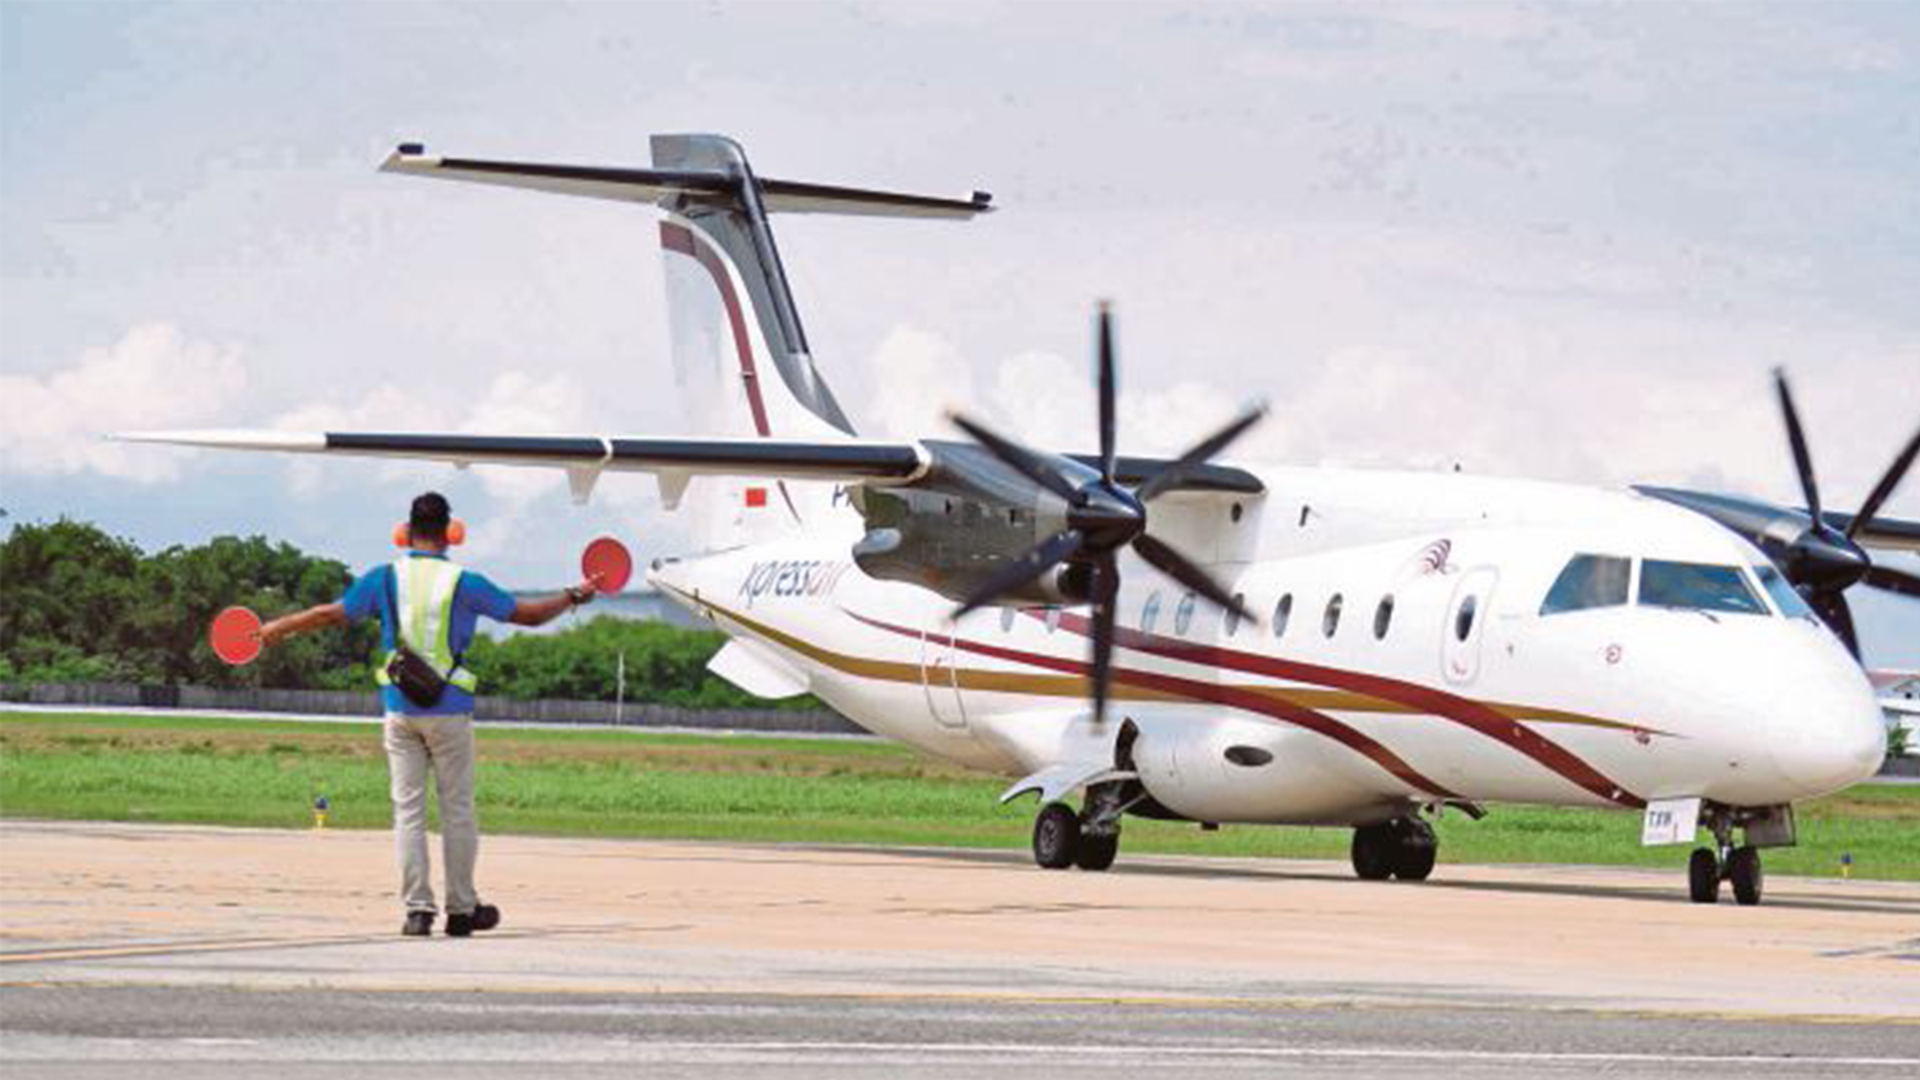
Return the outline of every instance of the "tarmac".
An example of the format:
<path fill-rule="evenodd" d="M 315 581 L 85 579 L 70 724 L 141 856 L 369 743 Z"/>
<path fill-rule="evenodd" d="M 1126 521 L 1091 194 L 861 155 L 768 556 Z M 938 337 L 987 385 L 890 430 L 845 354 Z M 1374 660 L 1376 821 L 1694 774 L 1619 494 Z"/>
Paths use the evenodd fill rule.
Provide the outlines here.
<path fill-rule="evenodd" d="M 1126 856 L 1107 874 L 1039 871 L 1023 853 L 489 836 L 481 861 L 482 893 L 506 912 L 501 929 L 469 939 L 400 937 L 389 836 L 337 830 L 285 831 L 0 820 L 0 1070 L 12 1076 L 240 1075 L 396 1075 L 456 1064 L 464 1076 L 654 1074 L 716 1076 L 981 1075 L 1018 1070 L 1077 1076 L 1154 1068 L 1178 1074 L 1509 1077 L 1601 1072 L 1623 1076 L 1867 1076 L 1920 1074 L 1920 884 L 1772 877 L 1760 908 L 1688 903 L 1682 873 L 1558 866 L 1440 866 L 1427 884 L 1357 882 L 1342 863 Z"/>

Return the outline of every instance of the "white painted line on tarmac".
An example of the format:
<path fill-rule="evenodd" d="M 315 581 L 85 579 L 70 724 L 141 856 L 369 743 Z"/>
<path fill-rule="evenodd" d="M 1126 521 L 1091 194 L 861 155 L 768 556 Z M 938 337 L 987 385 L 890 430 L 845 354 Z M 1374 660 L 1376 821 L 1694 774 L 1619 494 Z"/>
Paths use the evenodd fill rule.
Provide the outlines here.
<path fill-rule="evenodd" d="M 641 1051 L 710 1054 L 728 1052 L 765 1055 L 832 1054 L 939 1056 L 1024 1056 L 1039 1060 L 1070 1058 L 1115 1058 L 1138 1059 L 1161 1057 L 1210 1058 L 1382 1060 L 1461 1063 L 1677 1065 L 1690 1064 L 1920 1068 L 1920 1057 L 1677 1054 L 1591 1051 L 1498 1051 L 1356 1047 L 1279 1047 L 1219 1045 L 1076 1045 L 1057 1043 L 1012 1043 L 764 1041 L 717 1042 L 635 1040 L 624 1045 Z"/>

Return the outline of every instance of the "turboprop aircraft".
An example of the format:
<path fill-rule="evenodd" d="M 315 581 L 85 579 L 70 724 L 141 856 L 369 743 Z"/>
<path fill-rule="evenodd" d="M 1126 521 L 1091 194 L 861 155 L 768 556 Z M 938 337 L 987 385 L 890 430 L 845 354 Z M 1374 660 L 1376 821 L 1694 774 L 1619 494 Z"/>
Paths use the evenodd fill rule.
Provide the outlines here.
<path fill-rule="evenodd" d="M 654 136 L 651 169 L 584 167 L 442 157 L 405 143 L 383 170 L 641 204 L 659 209 L 677 382 L 704 437 L 249 431 L 169 432 L 126 437 L 199 446 L 565 469 L 581 501 L 607 470 L 654 473 L 665 505 L 696 514 L 697 552 L 653 564 L 650 582 L 730 635 L 710 669 L 750 692 L 770 698 L 811 693 L 865 727 L 949 760 L 1015 778 L 1004 797 L 1039 794 L 1032 849 L 1040 867 L 1103 870 L 1114 862 L 1125 817 L 1351 827 L 1353 868 L 1362 879 L 1427 879 L 1437 856 L 1429 815 L 1509 803 L 1618 808 L 1643 814 L 1643 842 L 1689 844 L 1709 833 L 1688 864 L 1691 898 L 1713 903 L 1726 882 L 1743 905 L 1762 898 L 1761 848 L 1795 843 L 1793 804 L 1873 776 L 1884 756 L 1885 723 L 1854 649 L 1844 592 L 1859 583 L 1920 597 L 1920 578 L 1871 561 L 1869 545 L 1920 550 L 1920 527 L 1879 514 L 1920 448 L 1916 434 L 1855 515 L 1825 512 L 1785 378 L 1777 383 L 1807 509 L 1664 488 L 1613 490 L 1469 475 L 1224 464 L 1213 459 L 1264 414 L 1253 408 L 1176 459 L 1120 454 L 1112 316 L 1096 317 L 1098 445 L 1084 454 L 1029 448 L 964 416 L 954 423 L 972 439 L 862 440 L 813 360 L 769 224 L 781 212 L 965 219 L 991 211 L 991 197 L 935 198 L 758 177 L 729 138 Z"/>

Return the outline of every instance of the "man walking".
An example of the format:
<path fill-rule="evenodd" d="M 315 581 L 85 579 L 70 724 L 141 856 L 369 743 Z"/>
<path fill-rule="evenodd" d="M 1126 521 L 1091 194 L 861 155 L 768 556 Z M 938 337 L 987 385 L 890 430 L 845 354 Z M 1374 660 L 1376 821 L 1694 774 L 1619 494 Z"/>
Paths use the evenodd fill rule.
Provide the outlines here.
<path fill-rule="evenodd" d="M 296 634 L 377 616 L 381 625 L 381 650 L 374 665 L 385 712 L 384 742 L 388 757 L 406 936 L 429 936 L 437 914 L 426 833 L 426 780 L 431 773 L 437 792 L 443 842 L 447 935 L 461 937 L 498 926 L 501 916 L 497 906 L 480 902 L 473 884 L 479 833 L 473 807 L 473 696 L 477 677 L 461 664 L 479 617 L 538 627 L 593 596 L 597 590 L 590 580 L 541 600 L 517 600 L 480 574 L 458 567 L 445 556 L 452 519 L 446 498 L 430 491 L 413 500 L 405 537 L 408 550 L 391 564 L 377 566 L 356 579 L 339 602 L 317 606 L 267 623 L 260 629 L 261 644 L 271 646 Z"/>

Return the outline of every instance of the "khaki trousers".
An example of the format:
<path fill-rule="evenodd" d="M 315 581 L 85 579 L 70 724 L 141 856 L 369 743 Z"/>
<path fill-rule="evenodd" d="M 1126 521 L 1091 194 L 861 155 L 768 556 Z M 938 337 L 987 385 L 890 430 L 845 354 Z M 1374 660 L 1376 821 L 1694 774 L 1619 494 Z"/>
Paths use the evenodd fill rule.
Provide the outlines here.
<path fill-rule="evenodd" d="M 470 715 L 417 716 L 389 713 L 385 717 L 384 742 L 389 762 L 396 847 L 400 869 L 402 901 L 408 911 L 436 912 L 427 835 L 426 777 L 431 771 L 437 791 L 442 839 L 447 913 L 471 914 L 477 903 L 473 877 L 479 844 L 473 800 L 474 739 Z"/>

